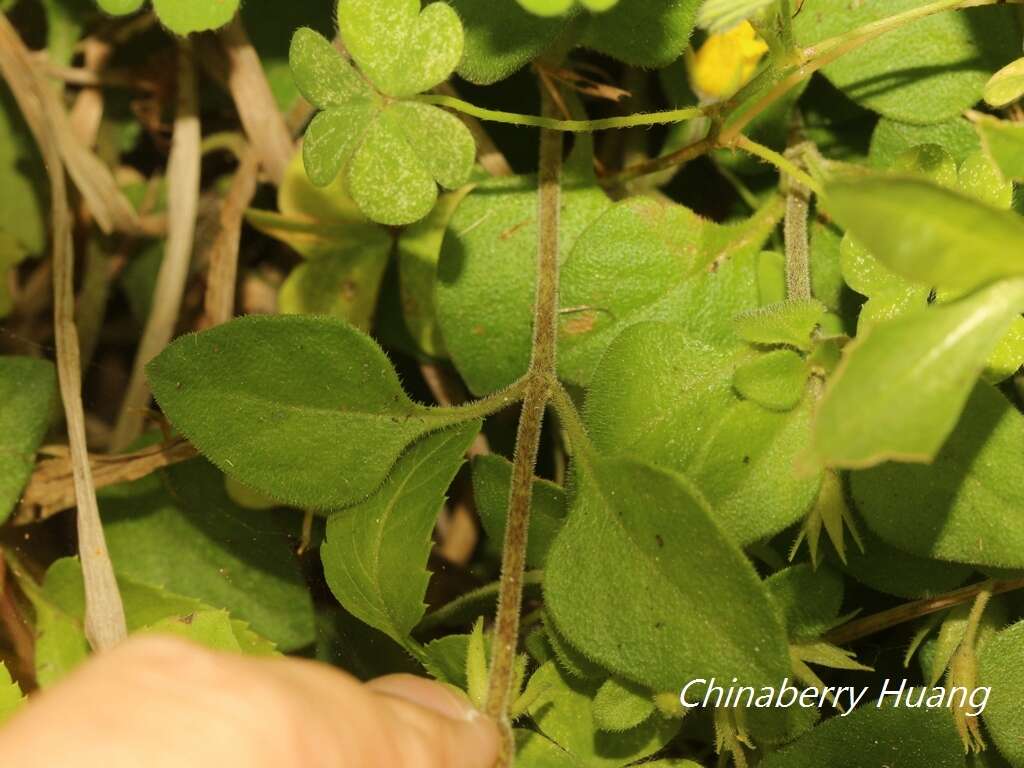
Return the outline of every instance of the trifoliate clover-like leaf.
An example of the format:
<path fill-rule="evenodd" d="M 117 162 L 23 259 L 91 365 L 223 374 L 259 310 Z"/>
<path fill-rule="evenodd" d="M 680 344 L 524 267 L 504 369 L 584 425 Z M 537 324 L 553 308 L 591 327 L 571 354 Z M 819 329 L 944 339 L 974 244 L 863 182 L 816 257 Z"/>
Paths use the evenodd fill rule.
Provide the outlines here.
<path fill-rule="evenodd" d="M 218 29 L 230 22 L 239 8 L 240 0 L 153 0 L 153 8 L 160 22 L 177 35 L 186 35 L 196 32 Z M 127 15 L 137 11 L 144 5 L 144 0 L 97 0 L 99 7 L 104 11 L 112 15 Z"/>
<path fill-rule="evenodd" d="M 524 8 L 535 15 L 547 17 L 563 15 L 577 4 L 572 0 L 518 0 L 519 4 Z M 578 0 L 578 4 L 592 12 L 602 12 L 608 10 L 617 4 L 619 0 Z"/>
<path fill-rule="evenodd" d="M 308 28 L 299 29 L 292 40 L 290 63 L 298 88 L 308 101 L 322 110 L 308 126 L 302 153 L 308 177 L 316 186 L 327 186 L 342 173 L 345 186 L 364 214 L 378 222 L 395 226 L 412 223 L 424 217 L 435 206 L 438 184 L 451 189 L 466 183 L 472 168 L 476 148 L 471 135 L 461 120 L 434 106 L 397 100 L 440 83 L 455 66 L 445 58 L 443 67 L 423 51 L 420 28 L 409 24 L 403 13 L 391 20 L 404 37 L 392 45 L 410 52 L 398 58 L 420 75 L 403 80 L 399 71 L 359 44 L 366 34 L 376 40 L 393 38 L 397 32 L 381 32 L 378 17 L 391 18 L 397 11 L 393 2 L 371 13 L 356 0 L 341 3 L 343 38 L 370 81 L 381 91 L 377 92 L 323 36 Z M 449 39 L 447 22 L 429 20 L 447 16 L 427 11 L 419 17 L 423 28 Z M 458 44 L 449 40 L 447 49 L 461 51 L 461 26 L 457 26 Z M 419 50 L 418 59 L 409 57 Z"/>

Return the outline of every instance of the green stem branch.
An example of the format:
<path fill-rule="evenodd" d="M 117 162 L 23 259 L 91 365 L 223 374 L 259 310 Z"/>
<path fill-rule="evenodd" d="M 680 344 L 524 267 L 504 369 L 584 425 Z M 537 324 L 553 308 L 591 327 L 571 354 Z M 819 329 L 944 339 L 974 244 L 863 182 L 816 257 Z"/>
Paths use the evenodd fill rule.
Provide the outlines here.
<path fill-rule="evenodd" d="M 639 113 L 618 117 L 593 120 L 563 120 L 545 116 L 537 116 L 483 108 L 455 97 L 442 94 L 422 94 L 416 98 L 421 102 L 451 109 L 484 121 L 503 123 L 527 127 L 533 127 L 562 132 L 592 132 L 604 130 L 668 124 L 684 122 L 704 115 L 704 111 L 698 106 L 652 113 Z"/>

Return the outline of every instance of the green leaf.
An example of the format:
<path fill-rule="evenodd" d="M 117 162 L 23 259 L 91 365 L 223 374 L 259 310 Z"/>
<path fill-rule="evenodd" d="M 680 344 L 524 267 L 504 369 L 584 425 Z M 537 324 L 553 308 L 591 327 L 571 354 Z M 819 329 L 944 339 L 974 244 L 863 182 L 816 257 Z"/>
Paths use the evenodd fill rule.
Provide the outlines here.
<path fill-rule="evenodd" d="M 574 6 L 574 0 L 517 0 L 518 4 L 531 13 L 536 15 L 545 17 L 562 15 Z"/>
<path fill-rule="evenodd" d="M 990 106 L 998 108 L 1006 106 L 1019 99 L 1024 93 L 1024 58 L 1018 58 L 1005 66 L 993 75 L 986 84 L 983 93 L 984 99 Z"/>
<path fill-rule="evenodd" d="M 843 55 L 823 69 L 824 75 L 850 98 L 884 116 L 909 123 L 937 123 L 960 114 L 980 99 L 985 84 L 992 72 L 1019 53 L 1020 42 L 1012 14 L 1005 9 L 982 8 L 934 15 L 898 27 Z M 801 46 L 809 46 L 899 13 L 927 4 L 928 0 L 890 0 L 884 3 L 866 2 L 851 6 L 847 0 L 806 0 L 794 20 L 795 33 Z"/>
<path fill-rule="evenodd" d="M 859 582 L 879 592 L 909 599 L 929 597 L 950 591 L 962 585 L 975 570 L 971 567 L 953 563 L 918 557 L 889 545 L 868 530 L 860 530 L 863 548 L 850 547 L 846 554 L 846 562 L 836 564 Z"/>
<path fill-rule="evenodd" d="M 938 144 L 958 162 L 964 160 L 966 156 L 980 147 L 978 137 L 967 120 L 959 115 L 943 122 L 921 125 L 884 118 L 879 120 L 872 134 L 869 152 L 870 164 L 878 169 L 891 167 L 897 156 L 906 150 L 921 144 Z"/>
<path fill-rule="evenodd" d="M 566 676 L 554 663 L 548 662 L 540 667 L 531 678 L 530 687 L 536 686 L 540 693 L 528 710 L 531 717 L 542 734 L 575 758 L 575 764 L 592 768 L 615 768 L 633 763 L 661 749 L 678 731 L 679 723 L 659 716 L 650 717 L 636 727 L 619 733 L 611 733 L 598 730 L 593 715 L 592 703 L 598 691 L 598 683 L 575 680 Z"/>
<path fill-rule="evenodd" d="M 805 449 L 810 427 L 810 402 L 787 413 L 771 412 L 752 402 L 740 401 L 732 391 L 733 369 L 749 352 L 738 347 L 716 347 L 696 340 L 678 327 L 662 323 L 641 323 L 627 329 L 611 344 L 594 376 L 586 405 L 585 418 L 596 448 L 604 454 L 634 456 L 686 474 L 710 501 L 718 524 L 744 546 L 781 530 L 801 518 L 817 496 L 820 475 L 802 475 L 795 470 L 795 458 Z"/>
<path fill-rule="evenodd" d="M 100 502 L 108 548 L 117 573 L 138 583 L 193 598 L 213 608 L 228 610 L 234 618 L 246 621 L 259 633 L 288 651 L 311 645 L 315 638 L 312 601 L 281 517 L 277 512 L 242 509 L 227 496 L 222 475 L 200 458 L 164 470 L 164 478 L 152 477 L 124 486 L 115 486 L 100 492 Z"/>
<path fill-rule="evenodd" d="M 216 29 L 225 25 L 233 18 L 239 7 L 240 0 L 205 0 L 198 2 L 194 0 L 153 0 L 153 7 L 160 22 L 174 33 L 184 36 L 196 32 Z M 101 9 L 113 15 L 124 15 L 136 12 L 143 6 L 143 0 L 97 0 Z"/>
<path fill-rule="evenodd" d="M 461 60 L 463 48 L 462 22 L 452 8 L 443 3 L 431 3 L 421 10 L 419 0 L 339 0 L 338 7 L 339 28 L 344 44 L 360 68 L 380 91 L 389 96 L 401 99 L 426 91 L 446 80 Z"/>
<path fill-rule="evenodd" d="M 999 750 L 1012 766 L 1024 766 L 1024 745 L 1019 737 L 1024 730 L 1024 622 L 1017 622 L 990 638 L 981 650 L 978 661 L 979 685 L 991 687 L 988 702 L 983 715 L 986 728 Z"/>
<path fill-rule="evenodd" d="M 398 239 L 397 252 L 402 311 L 406 328 L 422 352 L 433 357 L 447 357 L 447 351 L 438 321 L 434 292 L 442 244 L 452 216 L 473 187 L 467 185 L 456 191 L 442 195 L 434 209 L 426 218 L 404 229 Z"/>
<path fill-rule="evenodd" d="M 917 179 L 872 176 L 834 183 L 828 186 L 829 210 L 874 256 L 895 272 L 926 286 L 937 286 L 960 291 L 972 289 L 991 281 L 1024 273 L 1024 258 L 1018 245 L 1024 237 L 1024 220 L 1015 213 L 999 210 L 958 193 Z"/>
<path fill-rule="evenodd" d="M 0 260 L 10 265 L 29 255 L 41 255 L 47 243 L 47 191 L 45 170 L 33 141 L 32 136 L 10 91 L 5 86 L 0 92 L 0 182 L 5 190 L 4 204 L 0 209 L 0 232 L 10 238 L 10 242 L 0 244 Z M 6 282 L 6 273 L 0 270 L 0 281 Z"/>
<path fill-rule="evenodd" d="M 594 725 L 599 731 L 616 732 L 629 731 L 643 723 L 655 714 L 655 706 L 650 692 L 636 685 L 612 676 L 602 684 L 593 698 L 592 707 Z"/>
<path fill-rule="evenodd" d="M 722 244 L 723 227 L 703 221 L 685 207 L 646 197 L 636 197 L 618 203 L 593 223 L 580 237 L 562 268 L 560 299 L 563 307 L 559 335 L 559 374 L 575 384 L 586 385 L 606 348 L 624 328 L 644 320 L 666 320 L 682 326 L 704 341 L 726 343 L 737 338 L 730 317 L 760 304 L 755 278 L 760 247 L 777 223 L 774 200 L 739 227 L 728 227 L 728 246 Z"/>
<path fill-rule="evenodd" d="M 34 467 L 36 453 L 54 416 L 57 400 L 57 380 L 53 365 L 48 361 L 24 357 L 0 356 L 0 431 L 0 523 L 4 522 L 17 504 Z"/>
<path fill-rule="evenodd" d="M 385 224 L 402 225 L 419 220 L 431 210 L 437 198 L 437 184 L 453 189 L 468 181 L 475 156 L 475 142 L 462 120 L 436 107 L 412 102 L 390 100 L 375 93 L 326 39 L 310 28 L 297 31 L 290 51 L 290 64 L 302 93 L 316 106 L 323 109 L 308 126 L 303 149 L 304 162 L 311 181 L 318 186 L 328 185 L 341 173 L 349 193 L 368 217 Z M 402 57 L 422 58 L 424 44 L 445 44 L 443 38 L 431 42 L 422 35 L 448 35 L 447 24 L 453 21 L 460 40 L 455 61 L 461 56 L 461 27 L 452 9 L 443 3 L 433 3 L 416 19 L 418 0 L 390 0 L 381 4 L 364 0 L 343 0 L 340 4 L 342 33 L 349 29 L 364 57 L 349 48 L 365 73 L 388 96 L 399 98 L 412 96 L 446 78 L 451 69 L 435 82 L 421 86 L 422 67 L 415 69 Z M 399 36 L 393 43 L 402 53 L 388 53 L 381 57 L 378 42 L 367 46 L 364 35 Z"/>
<path fill-rule="evenodd" d="M 867 524 L 889 544 L 919 556 L 974 564 L 1024 568 L 1024 525 L 1020 523 L 1024 507 L 1024 480 L 1012 468 L 1024 436 L 1024 416 L 994 388 L 981 383 L 974 388 L 960 421 L 930 465 L 887 464 L 851 474 L 851 492 Z"/>
<path fill-rule="evenodd" d="M 332 4 L 314 0 L 296 0 L 292 2 L 275 4 L 274 13 L 266 13 L 262 4 L 252 3 L 243 3 L 240 12 L 246 31 L 259 57 L 275 100 L 283 113 L 296 106 L 300 93 L 289 66 L 289 51 L 293 33 L 300 29 L 310 27 L 325 35 L 333 35 L 336 27 L 335 9 Z"/>
<path fill-rule="evenodd" d="M 431 546 L 431 535 L 447 489 L 464 459 L 464 454 L 479 430 L 480 424 L 475 421 L 458 428 L 428 436 L 416 443 L 398 460 L 384 485 L 372 496 L 355 506 L 333 513 L 328 522 L 327 537 L 320 550 L 325 573 L 330 589 L 348 612 L 402 644 L 409 645 L 409 634 L 425 613 L 424 597 L 429 577 L 426 565 Z"/>
<path fill-rule="evenodd" d="M 125 610 L 128 633 L 168 633 L 182 636 L 216 650 L 240 652 L 260 656 L 278 655 L 274 644 L 252 631 L 246 622 L 232 618 L 225 610 L 214 608 L 197 599 L 176 594 L 162 588 L 145 585 L 119 574 L 118 584 Z M 59 669 L 61 676 L 84 660 L 87 649 L 84 633 L 85 593 L 81 567 L 77 557 L 56 560 L 46 572 L 42 598 L 49 604 L 47 625 L 39 632 L 56 631 L 64 635 L 71 654 L 66 659 L 50 658 L 58 664 L 45 667 L 49 676 Z M 61 620 L 54 623 L 54 611 L 60 612 Z"/>
<path fill-rule="evenodd" d="M 767 757 L 762 768 L 863 768 L 867 766 L 897 765 L 912 768 L 962 768 L 964 762 L 963 751 L 947 710 L 885 706 L 880 708 L 866 703 L 845 717 L 831 718 L 791 745 Z"/>
<path fill-rule="evenodd" d="M 545 582 L 546 603 L 562 633 L 582 652 L 627 679 L 657 691 L 676 691 L 686 681 L 701 676 L 735 677 L 747 684 L 782 680 L 789 668 L 784 629 L 766 591 L 749 562 L 713 521 L 706 505 L 680 476 L 628 459 L 600 459 L 578 470 L 576 494 L 568 521 L 549 553 Z"/>
<path fill-rule="evenodd" d="M 867 467 L 889 459 L 922 462 L 933 458 L 954 426 L 985 362 L 1024 304 L 1024 280 L 999 283 L 956 302 L 919 311 L 874 325 L 844 349 L 843 359 L 827 387 L 816 413 L 813 447 L 816 457 L 827 465 L 839 467 Z"/>
<path fill-rule="evenodd" d="M 474 457 L 472 467 L 474 499 L 492 551 L 500 553 L 504 539 L 512 471 L 512 464 L 504 458 L 491 453 Z M 554 483 L 541 479 L 534 479 L 529 526 L 526 560 L 528 568 L 543 568 L 551 544 L 564 522 L 566 515 L 565 491 Z"/>
<path fill-rule="evenodd" d="M 346 320 L 362 330 L 369 330 L 377 304 L 381 285 L 393 241 L 387 229 L 366 219 L 344 189 L 340 177 L 326 187 L 314 187 L 306 174 L 301 156 L 297 154 L 290 163 L 277 195 L 279 213 L 250 209 L 246 216 L 249 223 L 262 232 L 288 245 L 308 261 L 294 268 L 278 293 L 278 310 L 283 314 L 314 314 L 331 315 Z"/>
<path fill-rule="evenodd" d="M 256 490 L 297 505 L 324 508 L 347 506 L 361 500 L 380 487 L 397 457 L 408 445 L 426 433 L 468 420 L 460 410 L 431 408 L 415 404 L 407 397 L 387 357 L 372 339 L 346 324 L 325 318 L 249 316 L 175 341 L 146 368 L 156 397 L 171 422 L 220 468 Z"/>
<path fill-rule="evenodd" d="M 566 25 L 567 18 L 547 18 L 538 16 L 513 2 L 496 3 L 492 0 L 448 0 L 458 13 L 464 26 L 465 42 L 463 57 L 458 67 L 458 74 L 471 82 L 482 85 L 489 85 L 510 76 L 539 55 L 555 41 Z"/>
<path fill-rule="evenodd" d="M 803 351 L 809 351 L 811 347 L 811 335 L 821 321 L 827 309 L 824 304 L 814 299 L 804 300 L 792 300 L 770 305 L 740 313 L 734 320 L 738 336 L 745 341 L 754 344 L 769 345 L 784 344 L 792 346 Z"/>
<path fill-rule="evenodd" d="M 806 361 L 796 352 L 786 349 L 778 349 L 767 352 L 739 365 L 734 372 L 733 384 L 739 394 L 765 408 L 776 411 L 788 411 L 797 406 L 803 397 L 809 372 Z"/>
<path fill-rule="evenodd" d="M 0 661 L 0 726 L 6 720 L 19 708 L 22 703 L 24 698 L 20 688 L 16 682 L 11 677 L 9 672 L 4 664 Z"/>
<path fill-rule="evenodd" d="M 985 152 L 997 166 L 1005 178 L 1020 181 L 1024 180 L 1024 125 L 998 120 L 984 116 L 980 116 L 974 124 Z"/>
<path fill-rule="evenodd" d="M 844 593 L 843 579 L 837 571 L 828 567 L 813 568 L 810 564 L 803 563 L 786 568 L 771 575 L 765 582 L 773 600 L 781 613 L 791 640 L 815 639 L 834 624 L 839 615 Z"/>
<path fill-rule="evenodd" d="M 537 233 L 536 220 L 537 199 L 536 182 L 531 176 L 489 180 L 479 184 L 455 211 L 442 245 L 435 291 L 439 324 L 452 359 L 471 391 L 483 395 L 511 384 L 528 369 L 531 345 Z M 563 190 L 559 245 L 563 261 L 582 231 L 611 204 L 604 192 L 594 184 L 567 185 Z"/>
<path fill-rule="evenodd" d="M 586 19 L 580 40 L 581 45 L 612 57 L 633 67 L 658 68 L 666 66 L 681 56 L 687 47 L 695 23 L 697 8 L 702 0 L 620 0 L 617 4 L 601 13 L 592 13 Z M 610 0 L 585 0 L 584 4 L 593 9 L 599 3 L 604 8 L 610 4 Z"/>
<path fill-rule="evenodd" d="M 579 768 L 579 762 L 571 755 L 556 744 L 536 731 L 523 728 L 516 728 L 513 732 L 515 737 L 516 747 L 516 763 L 526 768 Z"/>
<path fill-rule="evenodd" d="M 958 173 L 958 189 L 966 195 L 996 208 L 1008 210 L 1012 207 L 1014 190 L 1012 181 L 1006 180 L 997 164 L 982 151 L 978 150 L 972 153 L 961 163 Z"/>

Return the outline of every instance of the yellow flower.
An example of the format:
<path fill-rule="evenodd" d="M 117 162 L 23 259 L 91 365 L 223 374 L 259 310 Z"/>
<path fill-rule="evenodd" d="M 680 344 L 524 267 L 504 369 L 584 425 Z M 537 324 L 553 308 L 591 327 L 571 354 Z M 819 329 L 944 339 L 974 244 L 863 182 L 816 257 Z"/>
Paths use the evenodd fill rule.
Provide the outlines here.
<path fill-rule="evenodd" d="M 710 35 L 698 50 L 687 58 L 691 86 L 703 102 L 713 102 L 725 100 L 733 95 L 751 79 L 761 59 L 769 48 L 746 20 L 726 32 Z"/>

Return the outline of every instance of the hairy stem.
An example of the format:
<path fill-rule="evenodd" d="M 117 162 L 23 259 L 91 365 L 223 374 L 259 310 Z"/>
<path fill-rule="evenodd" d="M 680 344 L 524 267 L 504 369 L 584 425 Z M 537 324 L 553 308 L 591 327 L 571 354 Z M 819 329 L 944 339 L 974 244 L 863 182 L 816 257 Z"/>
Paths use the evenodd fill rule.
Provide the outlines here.
<path fill-rule="evenodd" d="M 704 112 L 700 107 L 694 107 L 650 113 L 640 113 L 618 117 L 593 120 L 564 120 L 546 116 L 537 116 L 483 108 L 455 97 L 443 94 L 422 94 L 416 99 L 424 103 L 445 107 L 485 121 L 510 124 L 527 127 L 533 127 L 560 132 L 591 132 L 605 130 L 678 123 L 704 116 Z"/>
<path fill-rule="evenodd" d="M 967 602 L 986 591 L 993 595 L 1024 589 L 1024 578 L 1002 581 L 987 581 L 969 585 L 935 597 L 921 599 L 842 624 L 824 635 L 823 640 L 840 646 L 882 631 L 896 625 L 914 620 Z"/>
<path fill-rule="evenodd" d="M 808 300 L 812 297 L 810 267 L 808 230 L 809 208 L 809 189 L 792 176 L 788 180 L 786 199 L 786 209 L 784 223 L 784 237 L 786 272 L 787 298 L 794 300 Z"/>
<path fill-rule="evenodd" d="M 796 182 L 821 196 L 822 190 L 819 184 L 801 168 L 792 161 L 780 153 L 741 135 L 735 139 L 735 146 L 740 149 L 773 165 L 781 172 L 788 175 Z"/>
<path fill-rule="evenodd" d="M 544 412 L 555 381 L 558 296 L 558 265 L 562 151 L 562 134 L 553 130 L 543 130 L 541 134 L 539 173 L 537 271 L 532 356 L 517 434 L 503 552 L 501 576 L 485 713 L 506 726 L 506 736 L 501 765 L 511 765 L 513 746 L 508 725 L 508 711 L 518 638 L 533 476 L 537 455 Z M 541 88 L 544 115 L 552 114 L 554 101 L 547 89 Z"/>

